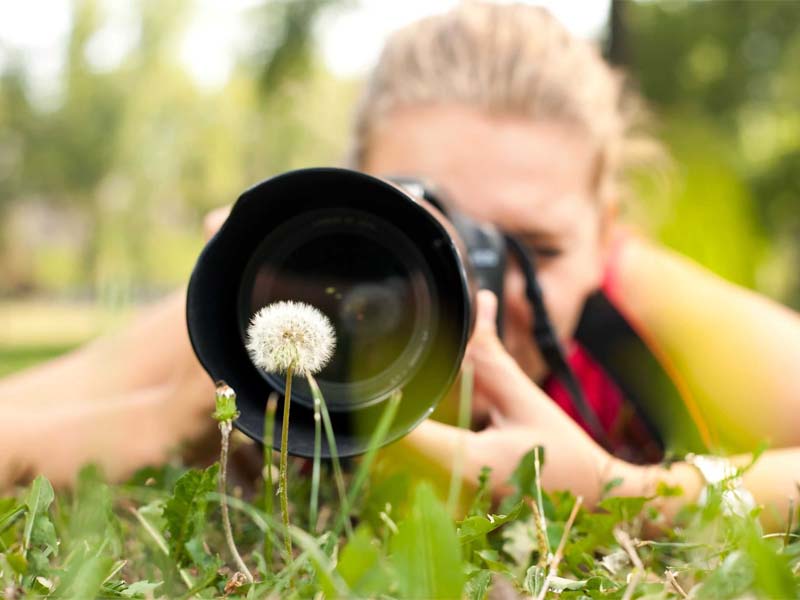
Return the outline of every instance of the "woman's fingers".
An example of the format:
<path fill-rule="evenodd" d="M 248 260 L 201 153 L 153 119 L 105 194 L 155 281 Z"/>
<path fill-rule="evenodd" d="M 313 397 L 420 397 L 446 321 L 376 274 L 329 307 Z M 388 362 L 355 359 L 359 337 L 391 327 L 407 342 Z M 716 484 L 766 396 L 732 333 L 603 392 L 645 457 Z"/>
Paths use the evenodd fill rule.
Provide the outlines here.
<path fill-rule="evenodd" d="M 204 232 L 206 240 L 209 240 L 219 229 L 227 218 L 231 210 L 231 205 L 218 208 L 210 212 L 205 216 L 203 225 L 204 227 Z"/>
<path fill-rule="evenodd" d="M 483 412 L 496 413 L 491 419 L 495 421 L 500 417 L 504 420 L 514 422 L 518 425 L 534 424 L 538 422 L 542 404 L 552 405 L 552 401 L 544 393 L 523 371 L 505 349 L 497 336 L 495 323 L 497 306 L 497 300 L 493 293 L 482 289 L 477 295 L 476 320 L 474 333 L 467 350 L 467 357 L 474 365 L 475 396 L 480 399 L 480 408 Z"/>
<path fill-rule="evenodd" d="M 479 290 L 476 296 L 476 321 L 473 336 L 489 336 L 495 338 L 500 343 L 497 337 L 496 322 L 497 308 L 498 300 L 494 293 L 488 290 Z"/>
<path fill-rule="evenodd" d="M 403 462 L 411 471 L 434 479 L 447 478 L 456 465 L 457 457 L 463 457 L 461 468 L 465 480 L 476 481 L 482 465 L 475 464 L 472 455 L 477 434 L 467 429 L 463 429 L 428 419 L 400 440 L 384 449 L 384 454 L 394 460 Z"/>

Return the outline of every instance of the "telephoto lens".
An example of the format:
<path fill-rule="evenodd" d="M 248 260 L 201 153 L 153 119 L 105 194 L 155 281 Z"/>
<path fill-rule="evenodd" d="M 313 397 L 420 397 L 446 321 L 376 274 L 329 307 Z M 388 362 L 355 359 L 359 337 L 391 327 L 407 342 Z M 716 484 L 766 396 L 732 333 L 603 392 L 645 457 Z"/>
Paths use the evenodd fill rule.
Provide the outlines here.
<path fill-rule="evenodd" d="M 303 302 L 322 312 L 333 326 L 336 346 L 330 361 L 316 376 L 329 411 L 340 457 L 363 454 L 389 398 L 399 389 L 403 398 L 384 444 L 400 438 L 427 417 L 446 394 L 456 378 L 473 325 L 474 286 L 467 255 L 452 223 L 435 207 L 396 184 L 354 171 L 330 167 L 287 172 L 258 184 L 240 195 L 225 223 L 202 251 L 189 281 L 186 317 L 192 345 L 201 364 L 214 380 L 224 380 L 236 391 L 240 415 L 234 425 L 250 437 L 279 448 L 281 431 L 275 431 L 274 440 L 262 440 L 266 401 L 272 392 L 280 394 L 279 414 L 285 389 L 285 375 L 267 372 L 255 365 L 246 350 L 248 326 L 256 312 L 279 301 Z M 294 455 L 312 457 L 314 440 L 313 398 L 304 377 L 295 376 L 292 384 L 288 452 Z M 331 456 L 325 440 L 321 455 Z"/>

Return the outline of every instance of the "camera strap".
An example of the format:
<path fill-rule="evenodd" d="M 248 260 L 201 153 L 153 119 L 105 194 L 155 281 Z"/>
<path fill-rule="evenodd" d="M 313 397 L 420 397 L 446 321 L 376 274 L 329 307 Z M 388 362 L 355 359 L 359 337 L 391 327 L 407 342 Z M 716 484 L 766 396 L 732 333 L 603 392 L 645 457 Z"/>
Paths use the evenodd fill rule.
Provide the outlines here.
<path fill-rule="evenodd" d="M 518 261 L 525 278 L 525 293 L 534 313 L 532 335 L 553 375 L 562 382 L 572 399 L 576 409 L 590 430 L 595 440 L 607 449 L 611 449 L 610 441 L 599 419 L 588 403 L 582 388 L 567 360 L 562 346 L 555 332 L 544 303 L 542 291 L 537 279 L 535 263 L 522 243 L 513 236 L 506 234 L 505 239 L 509 248 Z"/>

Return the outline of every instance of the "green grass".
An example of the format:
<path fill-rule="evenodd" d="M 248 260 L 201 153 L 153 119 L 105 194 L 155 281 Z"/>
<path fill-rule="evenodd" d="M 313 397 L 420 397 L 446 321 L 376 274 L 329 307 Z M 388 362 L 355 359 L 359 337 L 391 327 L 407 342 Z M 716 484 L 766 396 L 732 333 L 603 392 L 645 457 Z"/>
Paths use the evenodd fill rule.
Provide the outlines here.
<path fill-rule="evenodd" d="M 800 596 L 800 532 L 797 513 L 790 515 L 784 533 L 765 536 L 759 525 L 757 509 L 745 517 L 725 514 L 719 491 L 714 489 L 706 506 L 687 505 L 673 525 L 667 526 L 648 498 L 605 498 L 595 511 L 576 506 L 577 500 L 567 492 L 545 492 L 539 485 L 533 451 L 522 460 L 511 482 L 516 490 L 498 506 L 490 506 L 486 471 L 458 519 L 453 518 L 448 482 L 429 482 L 379 461 L 368 471 L 355 461 L 344 475 L 349 495 L 344 512 L 330 465 L 323 464 L 320 481 L 319 532 L 307 531 L 312 486 L 304 460 L 291 460 L 288 474 L 293 558 L 285 554 L 277 502 L 264 502 L 262 481 L 254 481 L 243 498 L 237 493 L 228 498 L 235 542 L 256 582 L 250 586 L 237 574 L 223 534 L 216 464 L 203 470 L 176 463 L 142 470 L 124 484 L 107 484 L 96 468 L 84 468 L 73 490 L 55 492 L 43 477 L 0 498 L 0 589 L 5 597 L 82 598 L 465 598 L 483 600 L 491 588 L 528 597 L 557 597 L 565 599 L 791 598 Z M 61 354 L 74 347 L 77 337 L 56 344 L 29 343 L 0 343 L 0 374 L 16 371 Z M 661 494 L 676 494 L 679 490 L 662 489 Z"/>
<path fill-rule="evenodd" d="M 687 505 L 676 527 L 666 527 L 648 498 L 605 498 L 594 512 L 578 507 L 571 493 L 543 493 L 538 485 L 531 453 L 520 464 L 513 480 L 517 490 L 495 509 L 488 506 L 484 476 L 465 518 L 454 520 L 432 484 L 376 469 L 354 500 L 349 518 L 355 533 L 335 535 L 331 529 L 340 510 L 330 470 L 323 469 L 322 512 L 331 511 L 322 533 L 313 535 L 299 526 L 307 522 L 309 483 L 301 461 L 292 462 L 289 475 L 292 518 L 293 560 L 285 556 L 279 515 L 263 512 L 264 499 L 229 497 L 235 539 L 255 582 L 251 586 L 236 574 L 223 537 L 216 486 L 217 464 L 203 470 L 172 466 L 144 470 L 124 485 L 107 485 L 95 469 L 85 468 L 74 491 L 55 493 L 43 477 L 0 501 L 0 580 L 7 597 L 93 598 L 262 598 L 266 596 L 300 598 L 485 598 L 492 585 L 524 595 L 569 598 L 707 598 L 792 598 L 800 594 L 800 532 L 791 528 L 784 534 L 765 536 L 757 523 L 757 510 L 745 517 L 725 515 L 718 492 L 702 507 Z M 644 523 L 660 524 L 661 533 L 655 541 L 646 538 Z M 540 493 L 545 529 L 531 511 Z M 272 557 L 263 557 L 264 537 L 271 539 Z M 560 561 L 549 553 L 561 545 Z M 362 476 L 348 473 L 349 483 Z"/>
<path fill-rule="evenodd" d="M 66 345 L 61 344 L 57 345 L 45 345 L 17 346 L 13 347 L 0 345 L 0 377 L 22 370 L 66 353 L 73 349 L 74 345 L 70 344 Z"/>
<path fill-rule="evenodd" d="M 0 301 L 0 322 L 3 326 L 0 330 L 0 377 L 25 369 L 63 354 L 91 339 L 116 328 L 130 316 L 132 307 L 121 309 L 104 307 L 92 302 L 68 302 L 43 299 L 32 299 L 21 301 Z"/>

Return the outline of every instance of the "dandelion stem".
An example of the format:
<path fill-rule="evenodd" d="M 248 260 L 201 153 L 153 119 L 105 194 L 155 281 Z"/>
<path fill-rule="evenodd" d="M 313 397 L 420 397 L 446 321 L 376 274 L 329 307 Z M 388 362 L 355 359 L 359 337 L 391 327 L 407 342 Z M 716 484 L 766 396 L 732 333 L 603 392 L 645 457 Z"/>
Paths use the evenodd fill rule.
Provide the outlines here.
<path fill-rule="evenodd" d="M 229 420 L 219 422 L 222 440 L 221 443 L 220 466 L 219 486 L 221 498 L 221 507 L 224 531 L 229 550 L 237 565 L 238 570 L 243 573 L 248 582 L 252 584 L 254 581 L 252 574 L 244 562 L 234 542 L 230 520 L 227 499 L 227 463 L 229 446 L 230 434 L 232 430 L 232 422 Z"/>
<path fill-rule="evenodd" d="M 273 392 L 268 398 L 265 413 L 263 445 L 264 512 L 271 517 L 274 513 L 273 497 L 274 493 L 273 470 L 273 447 L 275 416 L 277 404 L 277 393 Z M 271 567 L 273 549 L 272 544 L 272 539 L 270 535 L 265 534 L 263 545 L 263 553 L 268 571 Z"/>
<path fill-rule="evenodd" d="M 311 494 L 309 512 L 309 531 L 315 536 L 318 517 L 320 474 L 321 448 L 321 433 L 320 398 L 314 393 L 313 403 L 314 405 L 314 449 L 311 488 Z"/>
<path fill-rule="evenodd" d="M 287 560 L 291 563 L 292 551 L 292 545 L 290 533 L 290 528 L 288 502 L 288 435 L 292 381 L 294 366 L 293 364 L 288 367 L 286 374 L 286 382 L 284 400 L 281 438 L 280 461 L 279 475 L 280 501 L 281 510 L 284 529 L 284 542 L 287 554 Z"/>

